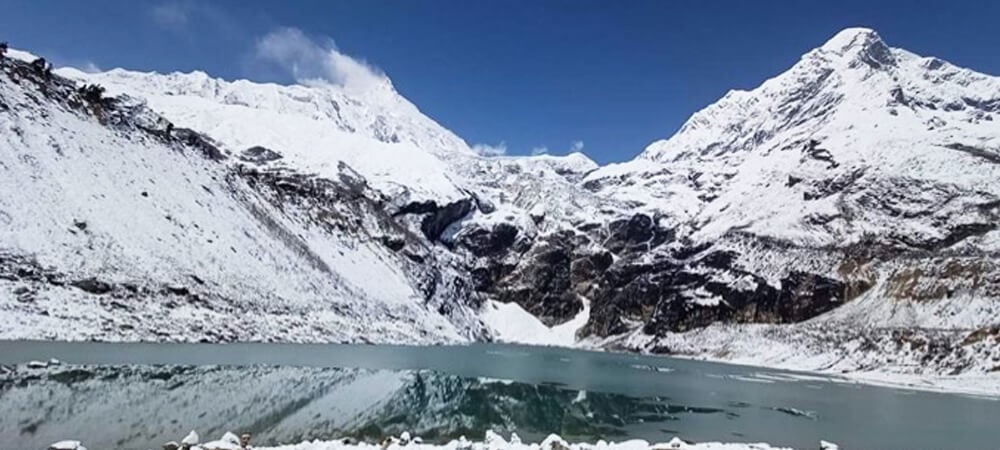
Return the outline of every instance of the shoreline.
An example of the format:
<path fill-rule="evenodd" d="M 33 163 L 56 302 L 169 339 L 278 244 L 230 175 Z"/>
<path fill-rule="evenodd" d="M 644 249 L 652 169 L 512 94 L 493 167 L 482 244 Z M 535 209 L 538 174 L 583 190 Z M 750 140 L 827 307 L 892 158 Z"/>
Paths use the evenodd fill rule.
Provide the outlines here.
<path fill-rule="evenodd" d="M 818 377 L 824 381 L 843 384 L 856 384 L 894 389 L 964 396 L 1000 401 L 1000 374 L 930 375 L 881 371 L 836 371 L 810 368 L 794 362 L 772 364 L 747 357 L 725 358 L 703 353 L 690 353 L 660 354 L 622 347 L 621 341 L 634 337 L 626 335 L 609 338 L 603 341 L 589 340 L 578 341 L 574 346 L 501 341 L 491 342 L 464 342 L 429 344 L 392 343 L 380 344 L 367 342 L 351 344 L 328 342 L 226 342 L 210 343 L 188 342 L 165 342 L 142 340 L 100 341 L 28 339 L 3 339 L 8 342 L 55 343 L 142 344 L 171 345 L 231 345 L 254 344 L 277 345 L 359 345 L 409 347 L 440 347 L 503 344 L 539 348 L 552 348 L 587 352 L 610 353 L 665 359 L 673 359 L 714 363 L 764 372 L 777 371 L 792 373 L 783 380 L 771 380 L 794 382 Z M 48 360 L 48 355 L 38 355 L 35 360 Z M 765 376 L 777 375 L 780 379 L 784 374 L 765 374 Z"/>

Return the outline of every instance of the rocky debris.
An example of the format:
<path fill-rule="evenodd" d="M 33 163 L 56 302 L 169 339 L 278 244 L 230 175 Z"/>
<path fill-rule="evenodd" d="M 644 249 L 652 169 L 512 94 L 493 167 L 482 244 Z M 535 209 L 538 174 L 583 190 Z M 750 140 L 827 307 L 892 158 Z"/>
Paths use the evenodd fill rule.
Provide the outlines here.
<path fill-rule="evenodd" d="M 973 257 L 946 257 L 914 258 L 896 266 L 887 276 L 881 295 L 890 300 L 924 303 L 944 300 L 963 293 L 971 293 L 988 298 L 1000 297 L 1000 267 L 991 259 Z"/>
<path fill-rule="evenodd" d="M 13 253 L 0 249 L 0 280 L 32 282 L 46 283 L 56 285 L 61 285 L 65 284 L 63 275 L 53 268 L 44 267 L 33 257 L 25 255 Z"/>
<path fill-rule="evenodd" d="M 837 175 L 831 178 L 820 179 L 811 181 L 809 187 L 803 194 L 803 199 L 807 201 L 819 199 L 842 193 L 846 191 L 865 175 L 866 171 L 864 168 L 859 168 L 850 172 Z"/>
<path fill-rule="evenodd" d="M 226 155 L 212 139 L 205 135 L 196 131 L 184 128 L 174 128 L 172 136 L 179 141 L 199 151 L 205 157 L 214 161 L 223 161 L 227 159 Z"/>

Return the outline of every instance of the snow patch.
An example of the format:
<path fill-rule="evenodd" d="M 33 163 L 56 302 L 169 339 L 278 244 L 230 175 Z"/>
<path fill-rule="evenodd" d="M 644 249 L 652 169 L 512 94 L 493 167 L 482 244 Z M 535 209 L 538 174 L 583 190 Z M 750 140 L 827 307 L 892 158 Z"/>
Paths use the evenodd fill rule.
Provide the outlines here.
<path fill-rule="evenodd" d="M 504 303 L 491 300 L 484 305 L 482 316 L 483 322 L 492 329 L 498 341 L 503 342 L 536 345 L 573 347 L 578 341 L 575 333 L 589 321 L 590 310 L 589 301 L 584 301 L 584 307 L 574 318 L 564 323 L 551 327 L 547 326 L 516 303 Z"/>

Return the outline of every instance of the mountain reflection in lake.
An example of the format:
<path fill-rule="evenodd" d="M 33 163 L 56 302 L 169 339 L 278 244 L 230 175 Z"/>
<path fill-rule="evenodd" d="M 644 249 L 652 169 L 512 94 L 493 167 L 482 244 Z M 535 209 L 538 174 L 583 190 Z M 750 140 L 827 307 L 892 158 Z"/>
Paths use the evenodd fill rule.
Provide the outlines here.
<path fill-rule="evenodd" d="M 553 384 L 528 384 L 495 379 L 458 377 L 430 371 L 405 371 L 251 366 L 245 367 L 141 366 L 60 366 L 36 371 L 22 366 L 0 380 L 0 440 L 16 448 L 42 448 L 54 441 L 70 438 L 83 440 L 91 448 L 154 448 L 195 428 L 206 436 L 217 436 L 228 430 L 253 431 L 257 445 L 296 442 L 308 439 L 329 439 L 347 436 L 370 440 L 409 431 L 429 441 L 445 441 L 462 436 L 480 440 L 488 429 L 504 433 L 515 431 L 525 439 L 539 440 L 554 432 L 572 440 L 592 441 L 625 437 L 627 428 L 645 424 L 659 424 L 666 432 L 652 428 L 644 434 L 669 438 L 669 422 L 700 414 L 734 415 L 722 409 L 674 404 L 667 398 L 636 398 L 624 395 L 580 391 Z"/>
<path fill-rule="evenodd" d="M 482 439 L 487 428 L 505 434 L 515 431 L 526 441 L 538 441 L 551 432 L 575 441 L 643 439 L 662 442 L 675 436 L 696 441 L 764 442 L 798 448 L 815 448 L 820 439 L 832 440 L 847 448 L 908 449 L 919 448 L 996 448 L 996 418 L 1000 416 L 1000 400 L 865 386 L 832 377 L 680 359 L 553 348 L 487 344 L 447 347 L 279 344 L 180 344 L 0 341 L 0 448 L 43 448 L 60 439 L 80 439 L 90 448 L 156 448 L 195 429 L 205 438 L 214 438 L 229 430 L 253 432 L 255 445 L 350 437 L 374 440 L 408 430 L 436 443 L 463 435 L 470 439 Z M 33 370 L 26 362 L 52 357 L 67 363 Z"/>

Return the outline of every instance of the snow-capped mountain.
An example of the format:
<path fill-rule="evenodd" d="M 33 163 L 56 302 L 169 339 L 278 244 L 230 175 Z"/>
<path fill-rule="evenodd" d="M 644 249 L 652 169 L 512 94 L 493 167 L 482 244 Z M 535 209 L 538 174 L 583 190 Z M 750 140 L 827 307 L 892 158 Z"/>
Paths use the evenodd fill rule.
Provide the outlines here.
<path fill-rule="evenodd" d="M 384 206 L 388 198 L 344 162 L 335 162 L 321 176 L 239 159 L 199 132 L 177 127 L 130 96 L 108 98 L 17 59 L 4 58 L 0 80 L 0 131 L 3 153 L 0 207 L 0 282 L 3 286 L 4 336 L 8 338 L 333 341 L 452 342 L 484 336 L 466 289 L 452 281 L 452 264 L 438 258 L 427 242 L 400 224 Z"/>
<path fill-rule="evenodd" d="M 583 155 L 522 157 L 483 156 L 397 93 L 388 79 L 360 93 L 324 83 L 290 86 L 214 79 L 202 73 L 164 75 L 120 70 L 91 74 L 63 68 L 50 77 L 16 58 L 4 58 L 1 82 L 5 192 L 23 193 L 0 200 L 0 280 L 8 289 L 0 304 L 17 319 L 0 330 L 4 337 L 338 340 L 357 341 L 460 340 L 523 336 L 504 327 L 516 320 L 521 331 L 574 323 L 578 344 L 701 355 L 809 369 L 860 370 L 906 353 L 905 362 L 889 370 L 940 373 L 956 367 L 981 373 L 1000 367 L 996 316 L 1000 309 L 1000 230 L 1000 79 L 890 47 L 871 29 L 846 29 L 789 69 L 750 91 L 734 91 L 692 116 L 673 137 L 652 144 L 632 161 L 600 167 Z M 111 96 L 90 101 L 70 80 L 103 86 Z M 91 323 L 76 332 L 67 324 L 81 314 Z M 186 298 L 180 311 L 165 305 Z"/>
<path fill-rule="evenodd" d="M 995 324 L 997 286 L 988 281 L 995 272 L 991 257 L 1000 247 L 1000 232 L 995 231 L 1000 202 L 1000 123 L 1000 80 L 887 46 L 873 30 L 849 28 L 803 58 L 792 69 L 748 92 L 730 92 L 722 100 L 693 115 L 674 137 L 650 145 L 636 160 L 591 172 L 584 183 L 587 188 L 662 215 L 679 237 L 728 252 L 735 265 L 774 284 L 793 271 L 806 271 L 843 283 L 840 302 L 862 297 L 851 306 L 868 305 L 880 311 L 865 310 L 864 318 L 874 323 L 931 327 L 978 327 Z"/>
<path fill-rule="evenodd" d="M 633 161 L 603 168 L 589 175 L 590 185 L 624 199 L 640 201 L 688 227 L 695 238 L 714 238 L 734 229 L 808 245 L 833 245 L 859 241 L 865 234 L 901 234 L 912 240 L 943 239 L 944 228 L 931 222 L 945 215 L 969 214 L 957 222 L 986 222 L 988 212 L 975 211 L 970 205 L 989 202 L 995 189 L 997 152 L 1000 145 L 1000 111 L 1000 80 L 950 65 L 936 58 L 925 58 L 886 46 L 874 31 L 848 28 L 821 47 L 806 54 L 794 67 L 751 91 L 731 91 L 718 102 L 693 115 L 673 138 L 653 143 Z M 984 188 L 980 197 L 961 198 L 959 204 L 948 204 L 937 216 L 905 221 L 894 220 L 898 213 L 916 212 L 940 204 L 953 195 L 954 189 L 926 190 L 929 185 Z M 900 199 L 882 199 L 894 208 L 873 208 L 859 191 L 877 190 L 880 182 Z"/>
<path fill-rule="evenodd" d="M 949 357 L 963 360 L 942 364 L 986 372 L 998 368 L 996 329 L 1000 307 L 1000 274 L 996 262 L 1000 241 L 997 225 L 1000 205 L 1000 80 L 887 46 L 872 29 L 847 29 L 805 56 L 788 71 L 749 91 L 733 91 L 716 103 L 693 115 L 674 137 L 654 143 L 633 161 L 598 169 L 587 176 L 583 186 L 600 195 L 618 199 L 662 221 L 678 239 L 652 251 L 617 260 L 611 268 L 626 275 L 612 277 L 611 302 L 594 304 L 597 317 L 625 316 L 645 323 L 644 337 L 634 336 L 628 345 L 813 369 L 864 370 L 891 363 L 877 355 L 909 355 L 893 362 L 917 373 Z M 804 322 L 794 326 L 719 327 L 718 322 Z M 601 309 L 620 310 L 625 304 L 626 314 L 601 314 Z M 676 333 L 716 323 L 696 333 Z M 983 336 L 963 340 L 974 328 Z M 611 335 L 625 329 L 612 321 Z"/>

